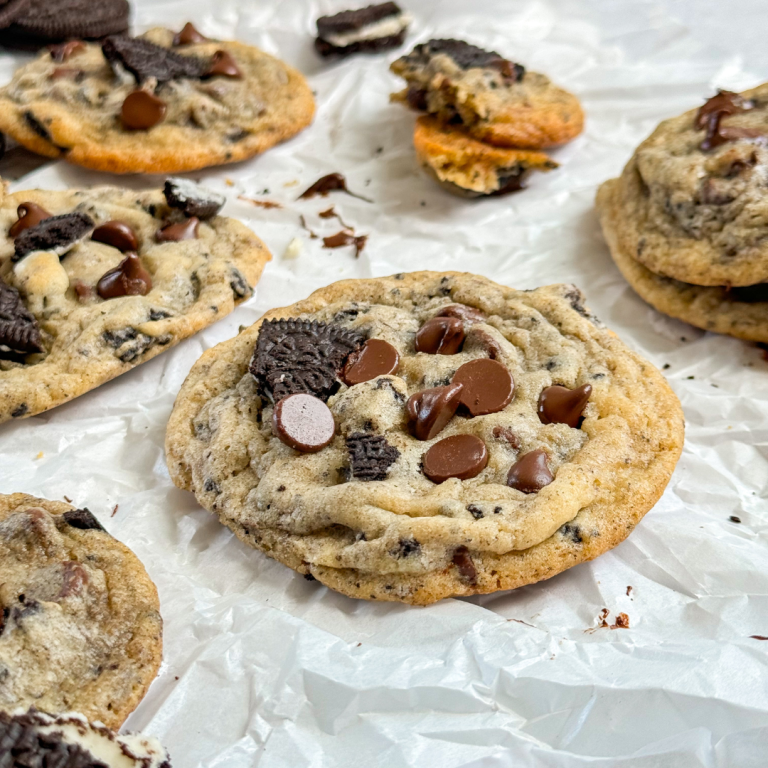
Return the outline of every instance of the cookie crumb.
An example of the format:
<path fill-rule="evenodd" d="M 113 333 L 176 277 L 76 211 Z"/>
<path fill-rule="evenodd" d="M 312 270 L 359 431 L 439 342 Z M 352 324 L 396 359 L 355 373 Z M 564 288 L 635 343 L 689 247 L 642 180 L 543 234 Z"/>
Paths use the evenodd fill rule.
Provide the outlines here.
<path fill-rule="evenodd" d="M 110 516 L 110 517 L 114 517 L 118 510 L 118 504 L 115 504 L 115 505 Z"/>
<path fill-rule="evenodd" d="M 633 587 L 631 586 L 627 586 L 626 591 L 626 595 L 629 596 L 630 596 L 633 589 Z"/>
<path fill-rule="evenodd" d="M 733 515 L 732 514 L 729 518 L 730 521 L 734 523 L 740 524 L 742 522 L 740 517 Z"/>
<path fill-rule="evenodd" d="M 38 460 L 43 458 L 44 457 L 44 453 L 45 452 L 41 451 L 36 455 L 35 459 Z"/>
<path fill-rule="evenodd" d="M 283 254 L 283 259 L 294 259 L 300 256 L 303 250 L 303 240 L 298 237 L 294 237 L 289 243 Z"/>
<path fill-rule="evenodd" d="M 68 496 L 64 495 L 63 497 L 66 502 L 68 503 L 72 503 L 72 498 L 71 500 Z"/>

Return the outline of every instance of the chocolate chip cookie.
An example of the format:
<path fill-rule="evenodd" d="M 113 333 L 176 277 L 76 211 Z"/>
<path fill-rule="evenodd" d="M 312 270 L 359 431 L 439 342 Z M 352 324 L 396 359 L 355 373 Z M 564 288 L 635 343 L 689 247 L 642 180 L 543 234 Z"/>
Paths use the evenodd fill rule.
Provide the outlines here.
<path fill-rule="evenodd" d="M 0 495 L 0 562 L 3 568 L 0 583 L 0 710 L 14 711 L 32 706 L 54 715 L 75 711 L 116 730 L 142 699 L 160 665 L 162 653 L 162 626 L 156 589 L 135 554 L 108 534 L 88 509 L 76 509 L 67 503 L 43 500 L 24 494 Z"/>
<path fill-rule="evenodd" d="M 172 480 L 190 491 L 245 543 L 347 595 L 425 605 L 445 597 L 509 589 L 544 579 L 602 553 L 621 542 L 662 494 L 682 449 L 683 421 L 679 402 L 657 370 L 625 346 L 590 313 L 575 286 L 560 285 L 520 292 L 471 274 L 420 272 L 331 284 L 298 304 L 271 312 L 235 338 L 206 352 L 193 368 L 176 401 L 167 432 L 166 455 Z"/>
<path fill-rule="evenodd" d="M 71 42 L 40 53 L 36 59 L 17 70 L 10 84 L 0 91 L 0 129 L 34 152 L 100 170 L 121 173 L 177 172 L 246 159 L 298 133 L 312 121 L 315 104 L 309 87 L 301 74 L 274 57 L 243 43 L 210 41 L 188 25 L 178 34 L 158 27 L 137 38 L 113 36 L 100 43 Z"/>
<path fill-rule="evenodd" d="M 396 60 L 391 66 L 392 71 L 406 80 L 408 88 L 392 97 L 413 108 L 434 115 L 443 123 L 460 124 L 475 138 L 497 146 L 527 149 L 540 149 L 565 143 L 576 137 L 583 129 L 583 113 L 578 100 L 574 95 L 554 85 L 545 75 L 528 71 L 521 65 L 511 61 L 494 51 L 488 51 L 456 39 L 434 39 L 416 46 L 411 53 Z"/>
<path fill-rule="evenodd" d="M 240 222 L 217 215 L 225 199 L 183 179 L 169 179 L 163 191 L 137 192 L 108 187 L 60 192 L 30 191 L 0 196 L 0 421 L 31 416 L 68 401 L 135 367 L 228 314 L 237 304 L 249 297 L 270 255 L 263 243 Z"/>
<path fill-rule="evenodd" d="M 657 275 L 700 286 L 747 286 L 768 282 L 768 199 L 765 194 L 764 172 L 768 158 L 768 83 L 740 94 L 721 91 L 701 106 L 664 122 L 640 145 L 618 179 L 611 181 L 597 199 L 605 225 L 619 227 L 607 236 L 621 252 L 623 263 L 632 258 Z"/>

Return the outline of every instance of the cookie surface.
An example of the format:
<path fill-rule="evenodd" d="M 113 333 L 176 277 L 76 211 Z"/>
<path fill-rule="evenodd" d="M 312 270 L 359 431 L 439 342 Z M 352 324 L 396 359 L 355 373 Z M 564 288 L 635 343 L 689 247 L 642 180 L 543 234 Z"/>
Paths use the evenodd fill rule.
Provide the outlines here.
<path fill-rule="evenodd" d="M 621 208 L 614 199 L 614 195 L 619 194 L 620 180 L 611 180 L 602 185 L 598 193 L 597 203 L 602 229 L 613 259 L 627 281 L 641 297 L 659 311 L 707 331 L 729 335 L 749 341 L 768 343 L 768 284 L 729 289 L 717 286 L 708 287 L 690 284 L 655 274 L 636 260 L 633 253 L 627 250 L 627 242 L 633 239 L 632 227 L 621 214 Z"/>
<path fill-rule="evenodd" d="M 423 116 L 417 119 L 414 135 L 414 144 L 419 162 L 426 172 L 434 178 L 449 191 L 460 196 L 471 197 L 502 194 L 523 188 L 525 178 L 533 170 L 547 171 L 557 167 L 557 163 L 541 152 L 526 150 L 497 148 L 474 139 L 459 127 L 442 125 L 436 118 Z"/>
<path fill-rule="evenodd" d="M 125 546 L 110 536 L 88 510 L 78 510 L 66 503 L 40 499 L 24 494 L 0 495 L 0 559 L 3 579 L 0 588 L 3 621 L 0 630 L 0 710 L 12 711 L 32 706 L 55 715 L 75 711 L 110 728 L 117 729 L 143 698 L 160 665 L 162 654 L 162 623 L 156 589 L 137 557 Z"/>
<path fill-rule="evenodd" d="M 165 448 L 171 477 L 178 486 L 194 492 L 201 505 L 216 514 L 240 539 L 292 568 L 352 597 L 427 604 L 451 595 L 468 595 L 510 589 L 555 575 L 570 566 L 597 556 L 626 537 L 659 498 L 679 457 L 684 433 L 680 404 L 656 369 L 596 322 L 572 285 L 519 292 L 474 275 L 423 272 L 369 280 L 348 280 L 317 291 L 305 301 L 274 311 L 233 339 L 206 352 L 195 364 L 178 397 L 169 423 Z M 296 318 L 386 342 L 400 355 L 396 373 L 381 375 L 349 387 L 338 381 L 336 392 L 326 397 L 337 427 L 331 444 L 314 453 L 295 452 L 273 432 L 273 404 L 248 370 L 263 324 L 273 318 Z M 491 398 L 495 411 L 471 417 L 459 411 L 442 426 L 434 419 L 445 415 L 448 397 L 423 397 L 413 410 L 408 399 L 425 389 L 447 387 L 461 366 L 481 358 L 514 378 L 514 399 L 507 388 L 480 388 L 480 405 Z M 556 384 L 571 388 L 589 384 L 591 393 L 580 429 L 562 423 L 543 424 L 536 410 L 542 390 Z M 523 492 L 507 484 L 520 459 L 544 452 L 554 480 L 536 493 Z M 461 442 L 459 457 L 465 466 L 451 469 L 454 475 L 440 483 L 438 475 L 452 456 L 436 447 L 446 438 Z M 425 433 L 416 439 L 409 426 L 410 410 L 420 411 Z M 286 365 L 307 372 L 303 356 L 290 357 L 291 343 L 284 346 Z M 464 333 L 463 344 L 449 338 L 449 331 Z M 326 390 L 308 389 L 322 400 Z M 536 480 L 541 473 L 527 471 L 526 478 Z M 441 353 L 417 352 L 415 345 Z M 473 477 L 459 481 L 457 470 Z"/>
<path fill-rule="evenodd" d="M 622 251 L 656 274 L 700 286 L 746 286 L 768 281 L 768 200 L 765 195 L 763 173 L 768 157 L 765 139 L 768 134 L 768 88 L 768 83 L 733 97 L 750 107 L 721 115 L 719 130 L 726 137 L 714 139 L 712 149 L 702 149 L 709 131 L 698 118 L 699 108 L 665 121 L 639 147 L 623 171 L 606 204 L 615 208 L 611 216 L 625 220 L 625 231 L 618 235 Z"/>
<path fill-rule="evenodd" d="M 137 192 L 108 187 L 85 190 L 20 192 L 0 198 L 0 421 L 30 416 L 62 404 L 127 371 L 225 316 L 239 303 L 249 297 L 270 255 L 261 241 L 240 222 L 216 215 L 204 220 L 189 217 L 169 204 L 161 191 Z M 91 222 L 87 230 L 48 226 L 66 217 Z M 213 211 L 211 199 L 199 199 L 196 210 Z M 18 227 L 36 221 L 36 215 L 52 216 L 18 232 Z M 34 243 L 32 252 L 19 248 L 19 243 Z M 186 207 L 194 203 L 187 188 Z M 179 197 L 170 196 L 172 204 L 179 205 Z"/>
<path fill-rule="evenodd" d="M 0 129 L 34 152 L 96 169 L 118 173 L 139 172 L 156 173 L 185 171 L 247 159 L 298 133 L 312 121 L 315 102 L 303 75 L 274 57 L 243 43 L 206 41 L 174 46 L 174 33 L 157 27 L 140 37 L 134 49 L 144 44 L 145 51 L 131 50 L 123 37 L 105 46 L 120 74 L 115 73 L 99 43 L 84 44 L 57 62 L 47 50 L 16 72 L 10 84 L 0 91 Z M 172 66 L 173 61 L 189 62 L 189 67 Z"/>
<path fill-rule="evenodd" d="M 411 53 L 396 60 L 391 66 L 391 71 L 407 80 L 408 88 L 393 98 L 435 116 L 445 123 L 460 123 L 475 138 L 498 146 L 528 149 L 539 149 L 563 144 L 575 138 L 583 129 L 583 113 L 578 100 L 574 95 L 554 85 L 545 75 L 527 71 L 523 67 L 504 58 L 494 51 L 487 51 L 458 40 L 430 40 L 416 46 Z"/>

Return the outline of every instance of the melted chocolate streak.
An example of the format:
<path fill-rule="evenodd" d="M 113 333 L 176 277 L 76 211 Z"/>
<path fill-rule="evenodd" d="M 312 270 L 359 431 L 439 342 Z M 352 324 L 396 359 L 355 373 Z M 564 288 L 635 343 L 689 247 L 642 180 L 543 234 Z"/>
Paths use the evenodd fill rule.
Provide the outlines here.
<path fill-rule="evenodd" d="M 347 187 L 345 177 L 339 173 L 331 173 L 321 178 L 312 185 L 300 195 L 298 199 L 309 199 L 319 195 L 324 197 L 333 191 L 341 191 L 351 196 L 370 203 L 374 201 L 352 192 Z"/>

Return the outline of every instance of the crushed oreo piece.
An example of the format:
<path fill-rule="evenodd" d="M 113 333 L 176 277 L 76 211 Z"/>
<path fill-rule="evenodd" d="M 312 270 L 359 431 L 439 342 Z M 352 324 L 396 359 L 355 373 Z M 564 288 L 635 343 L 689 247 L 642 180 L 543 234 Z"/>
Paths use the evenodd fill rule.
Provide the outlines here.
<path fill-rule="evenodd" d="M 456 65 L 464 70 L 475 68 L 487 68 L 494 69 L 500 72 L 508 83 L 520 82 L 525 74 L 525 69 L 522 65 L 509 61 L 495 51 L 489 51 L 457 39 L 433 39 L 425 43 L 416 46 L 411 54 L 407 57 L 426 63 L 434 56 L 444 54 L 451 58 Z"/>
<path fill-rule="evenodd" d="M 243 298 L 251 295 L 252 290 L 247 281 L 240 271 L 233 267 L 230 270 L 230 286 L 235 296 L 239 298 Z"/>
<path fill-rule="evenodd" d="M 210 62 L 193 56 L 185 56 L 144 39 L 124 36 L 110 36 L 102 43 L 102 52 L 112 67 L 118 65 L 122 66 L 136 78 L 137 82 L 141 83 L 153 77 L 159 84 L 182 78 L 201 78 L 207 70 Z"/>
<path fill-rule="evenodd" d="M 43 349 L 38 322 L 25 306 L 17 290 L 6 284 L 0 277 L 0 350 L 4 347 L 15 353 L 28 353 L 39 352 Z"/>
<path fill-rule="evenodd" d="M 207 189 L 189 180 L 181 178 L 168 178 L 165 183 L 163 192 L 169 206 L 182 211 L 186 217 L 196 217 L 202 220 L 210 218 L 218 214 L 226 201 L 225 197 Z"/>
<path fill-rule="evenodd" d="M 355 478 L 365 481 L 385 480 L 390 466 L 395 463 L 401 454 L 395 447 L 390 445 L 384 437 L 362 433 L 354 433 L 346 441 L 352 474 Z"/>
<path fill-rule="evenodd" d="M 72 527 L 81 530 L 98 530 L 103 531 L 105 530 L 94 515 L 86 508 L 66 511 L 62 516 L 65 522 Z"/>
<path fill-rule="evenodd" d="M 576 524 L 569 523 L 562 526 L 560 530 L 561 534 L 566 537 L 576 544 L 581 544 L 583 541 L 580 526 Z"/>
<path fill-rule="evenodd" d="M 14 254 L 12 258 L 14 262 L 35 251 L 52 251 L 60 256 L 64 254 L 78 242 L 87 236 L 94 228 L 94 222 L 87 214 L 75 212 L 45 219 L 38 224 L 25 230 L 16 237 L 14 244 Z"/>
<path fill-rule="evenodd" d="M 412 556 L 420 554 L 421 550 L 421 545 L 416 539 L 412 538 L 400 539 L 396 548 L 395 548 L 389 553 L 398 559 Z"/>
<path fill-rule="evenodd" d="M 275 402 L 291 394 L 306 393 L 314 395 L 325 402 L 339 387 L 338 376 L 348 355 L 359 348 L 365 340 L 364 336 L 354 331 L 318 322 L 291 318 L 265 321 L 261 327 L 249 370 L 256 380 L 261 391 Z"/>

